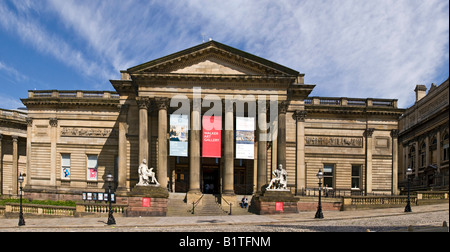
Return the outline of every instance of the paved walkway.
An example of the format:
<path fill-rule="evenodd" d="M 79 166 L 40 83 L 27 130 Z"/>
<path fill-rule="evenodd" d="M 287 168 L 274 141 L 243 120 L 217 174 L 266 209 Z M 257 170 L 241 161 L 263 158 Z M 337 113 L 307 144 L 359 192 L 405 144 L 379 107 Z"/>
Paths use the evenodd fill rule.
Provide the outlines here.
<path fill-rule="evenodd" d="M 444 204 L 430 205 L 412 207 L 412 213 L 404 213 L 404 208 L 396 208 L 350 211 L 324 211 L 324 220 L 315 220 L 314 217 L 315 212 L 301 212 L 297 214 L 275 215 L 243 215 L 221 216 L 202 216 L 180 217 L 115 217 L 116 222 L 115 229 L 128 228 L 145 227 L 149 228 L 160 227 L 189 227 L 227 225 L 287 225 L 295 223 L 299 224 L 314 221 L 318 223 L 322 221 L 369 219 L 377 217 L 396 216 L 407 216 L 422 215 L 429 213 L 441 212 L 446 214 L 448 224 L 449 203 Z M 107 217 L 96 218 L 84 217 L 85 218 L 66 217 L 64 218 L 31 218 L 25 219 L 26 225 L 18 228 L 18 219 L 10 219 L 0 218 L 0 231 L 23 231 L 37 229 L 44 229 L 48 230 L 55 229 L 61 230 L 68 229 L 99 229 L 112 226 L 106 225 Z"/>

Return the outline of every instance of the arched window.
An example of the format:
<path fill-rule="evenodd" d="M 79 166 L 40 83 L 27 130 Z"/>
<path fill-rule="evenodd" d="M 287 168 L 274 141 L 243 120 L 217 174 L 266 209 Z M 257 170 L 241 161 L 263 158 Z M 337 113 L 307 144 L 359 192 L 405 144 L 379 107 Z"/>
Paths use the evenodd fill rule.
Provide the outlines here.
<path fill-rule="evenodd" d="M 448 131 L 443 134 L 442 142 L 443 150 L 442 160 L 444 161 L 448 161 L 449 159 L 450 154 L 449 151 L 449 135 Z"/>
<path fill-rule="evenodd" d="M 437 139 L 435 135 L 431 138 L 430 145 L 430 164 L 432 164 L 436 165 L 437 163 Z"/>
<path fill-rule="evenodd" d="M 420 155 L 419 159 L 420 157 L 419 163 L 420 161 L 420 167 L 425 167 L 426 163 L 426 144 L 424 143 L 423 142 L 420 146 Z"/>
<path fill-rule="evenodd" d="M 408 157 L 409 161 L 409 167 L 413 170 L 415 170 L 415 161 L 416 151 L 414 146 L 411 146 L 410 149 Z"/>

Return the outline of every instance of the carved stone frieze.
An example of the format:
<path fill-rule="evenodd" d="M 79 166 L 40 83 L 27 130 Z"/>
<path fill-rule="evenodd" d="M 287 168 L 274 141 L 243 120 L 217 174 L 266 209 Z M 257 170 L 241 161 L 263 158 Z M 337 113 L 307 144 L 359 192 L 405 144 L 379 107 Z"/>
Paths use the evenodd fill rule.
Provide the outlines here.
<path fill-rule="evenodd" d="M 87 128 L 63 127 L 61 130 L 61 136 L 70 137 L 102 137 L 100 138 L 109 137 L 117 137 L 118 133 L 116 129 L 100 128 Z"/>
<path fill-rule="evenodd" d="M 362 148 L 363 146 L 363 138 L 361 137 L 350 137 L 344 136 L 346 137 L 338 136 L 306 136 L 305 139 L 305 145 L 308 146 L 318 146 L 339 147 L 353 147 Z"/>

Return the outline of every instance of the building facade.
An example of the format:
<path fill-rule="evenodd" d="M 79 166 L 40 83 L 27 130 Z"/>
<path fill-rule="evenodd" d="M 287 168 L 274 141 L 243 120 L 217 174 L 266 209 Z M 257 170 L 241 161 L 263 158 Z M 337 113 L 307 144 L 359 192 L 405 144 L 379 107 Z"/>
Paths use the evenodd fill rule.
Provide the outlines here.
<path fill-rule="evenodd" d="M 316 175 L 320 169 L 324 172 L 324 185 L 331 191 L 351 194 L 398 194 L 398 119 L 405 110 L 397 108 L 397 100 L 364 98 L 309 97 L 315 85 L 304 84 L 304 74 L 256 56 L 214 41 L 211 41 L 122 71 L 121 79 L 110 81 L 116 91 L 29 91 L 28 98 L 22 99 L 28 110 L 26 149 L 28 156 L 26 168 L 27 178 L 25 192 L 36 197 L 79 198 L 83 191 L 105 191 L 105 176 L 109 173 L 114 175 L 118 195 L 126 196 L 138 182 L 138 167 L 145 158 L 149 167 L 153 167 L 160 185 L 170 192 L 186 193 L 188 198 L 196 199 L 203 193 L 219 193 L 233 200 L 237 194 L 253 194 L 261 192 L 271 179 L 272 172 L 280 163 L 288 172 L 288 188 L 299 196 L 319 187 Z"/>
<path fill-rule="evenodd" d="M 437 86 L 433 83 L 427 94 L 427 88 L 423 85 L 417 85 L 415 90 L 416 94 L 416 101 L 414 105 L 407 109 L 403 116 L 399 119 L 399 154 L 400 161 L 399 176 L 402 182 L 401 186 L 406 187 L 407 180 L 407 176 L 406 172 L 407 168 L 411 168 L 413 172 L 412 176 L 412 186 L 416 189 L 444 189 L 448 190 L 449 180 L 449 80 Z"/>
<path fill-rule="evenodd" d="M 0 195 L 17 195 L 19 192 L 18 175 L 25 172 L 27 164 L 26 148 L 27 130 L 27 115 L 25 112 L 1 109 L 0 110 Z"/>

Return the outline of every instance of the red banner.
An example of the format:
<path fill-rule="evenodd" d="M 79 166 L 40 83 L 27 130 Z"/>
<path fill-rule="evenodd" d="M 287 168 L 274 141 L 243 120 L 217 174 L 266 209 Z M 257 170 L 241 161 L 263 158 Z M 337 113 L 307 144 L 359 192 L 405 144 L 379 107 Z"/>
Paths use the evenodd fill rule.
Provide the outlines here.
<path fill-rule="evenodd" d="M 203 116 L 203 125 L 202 129 L 203 133 L 202 142 L 203 143 L 202 154 L 203 157 L 220 158 L 221 156 L 221 136 L 222 116 Z"/>

